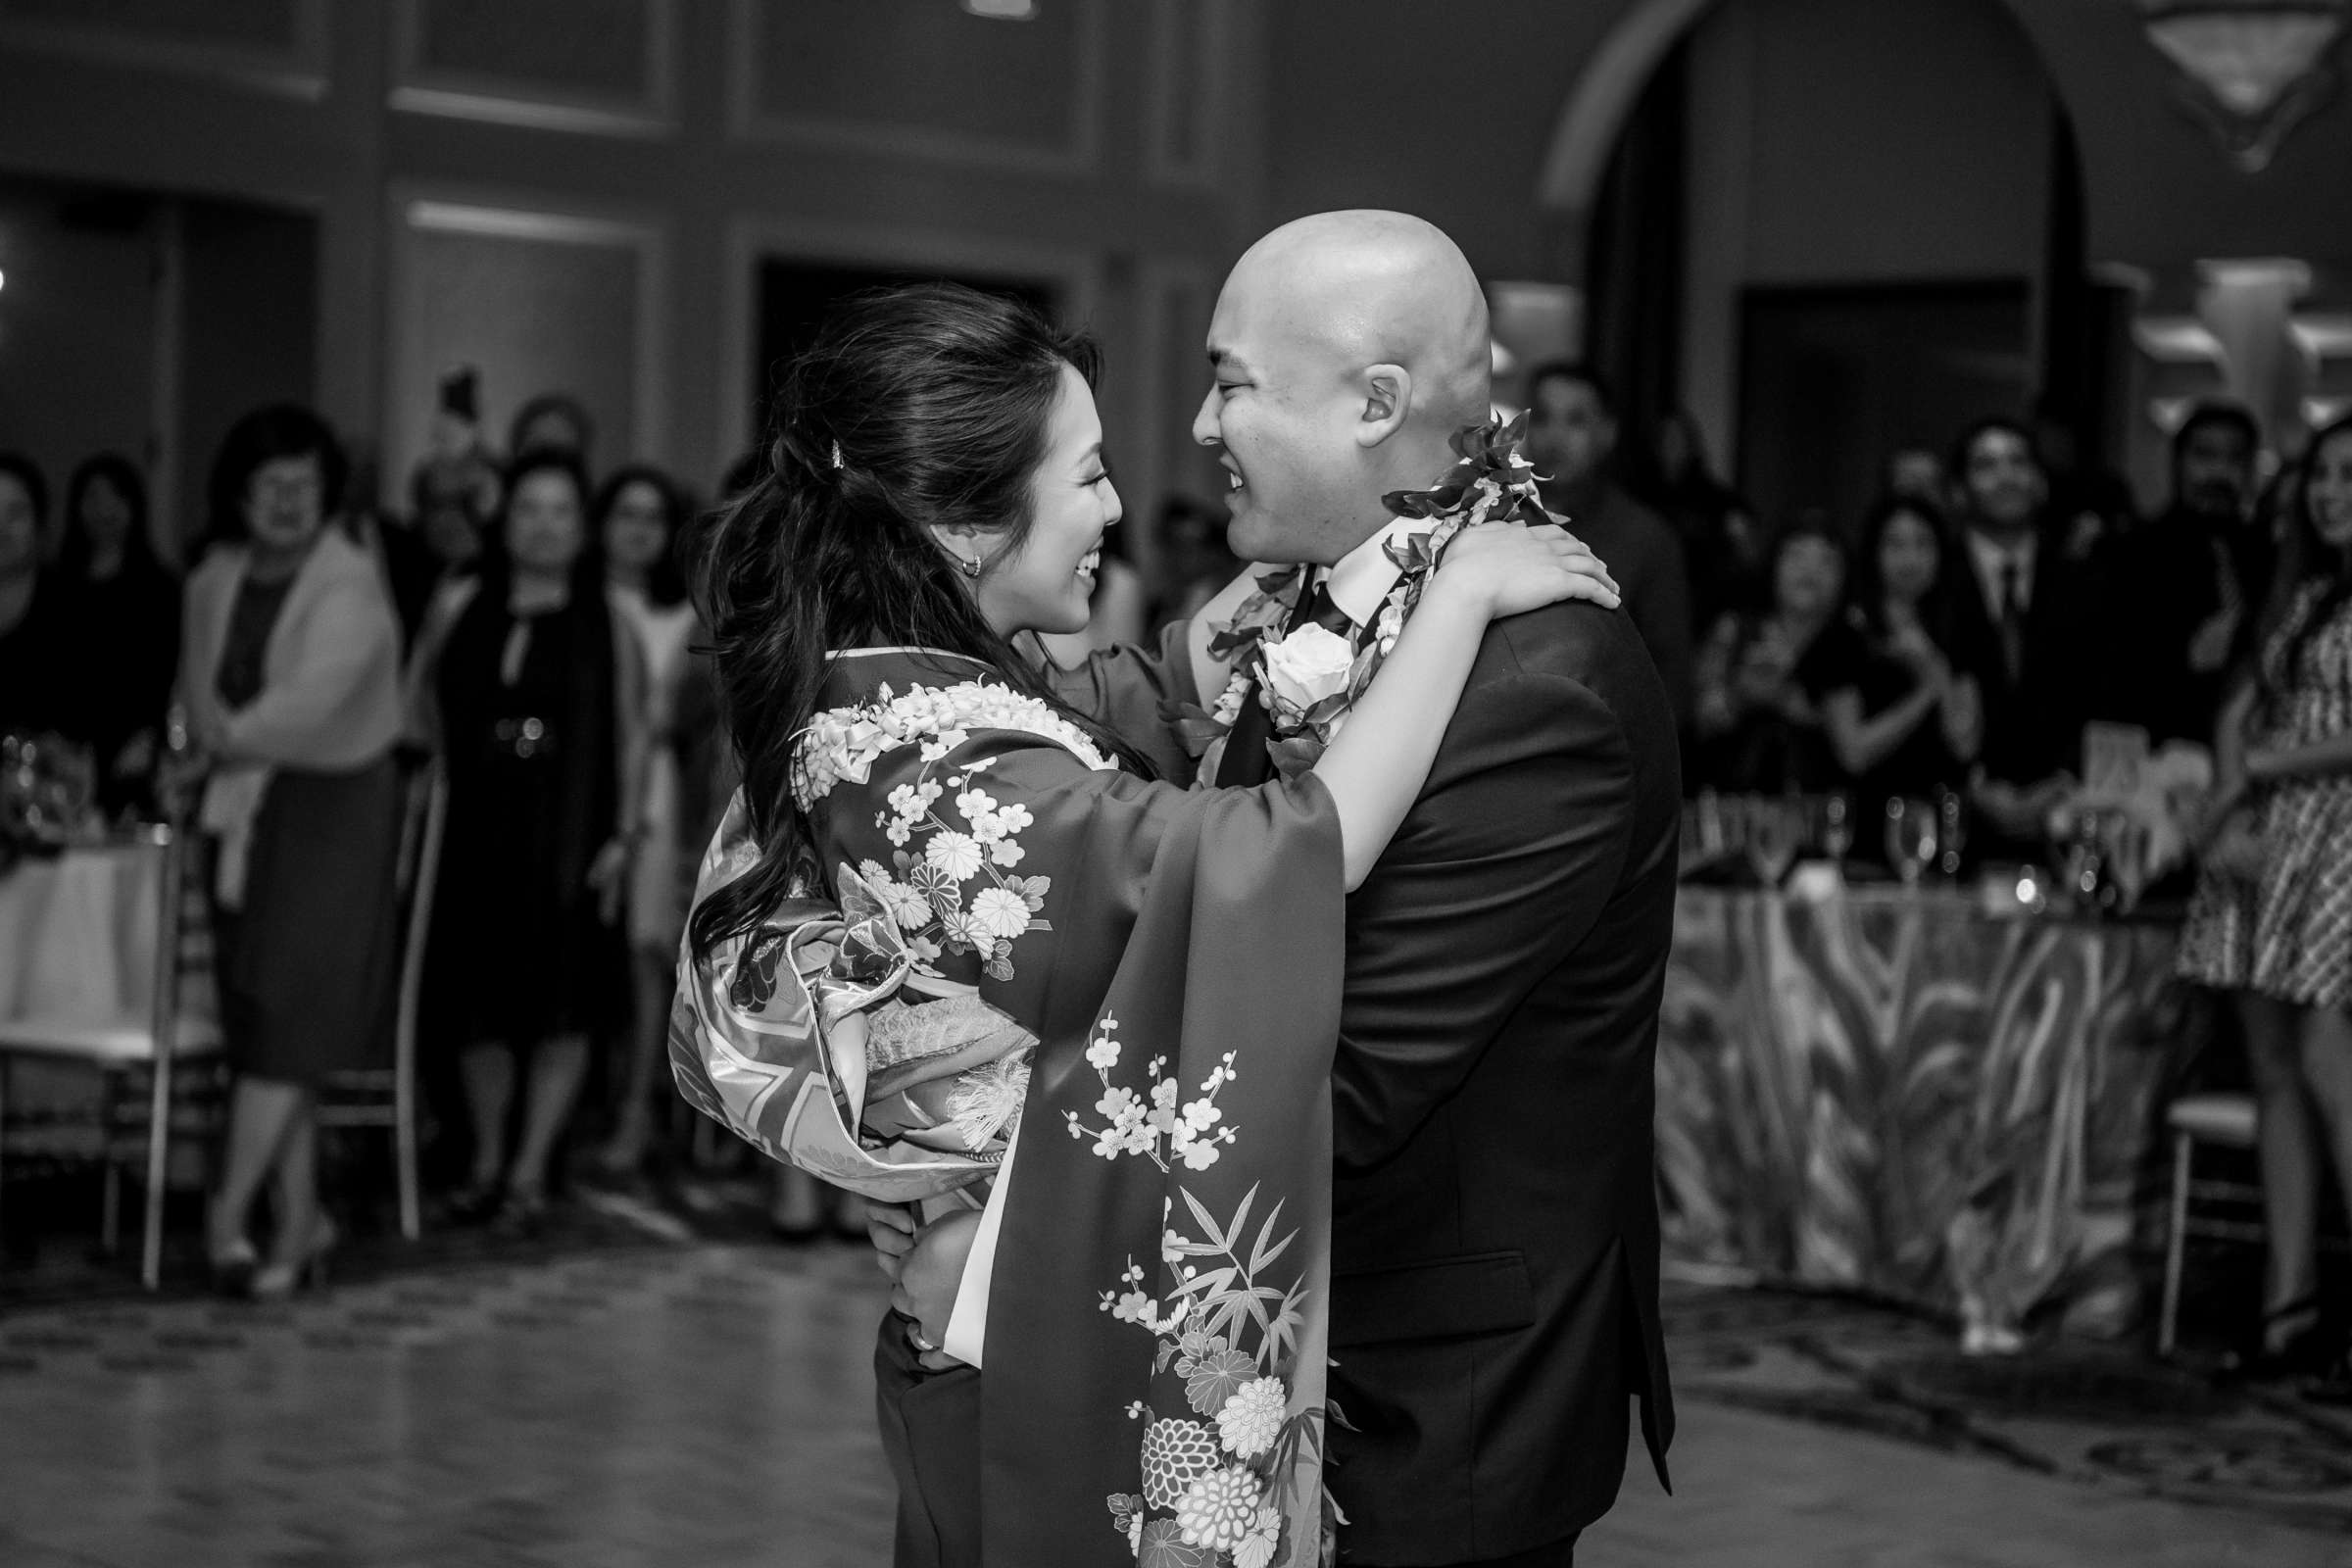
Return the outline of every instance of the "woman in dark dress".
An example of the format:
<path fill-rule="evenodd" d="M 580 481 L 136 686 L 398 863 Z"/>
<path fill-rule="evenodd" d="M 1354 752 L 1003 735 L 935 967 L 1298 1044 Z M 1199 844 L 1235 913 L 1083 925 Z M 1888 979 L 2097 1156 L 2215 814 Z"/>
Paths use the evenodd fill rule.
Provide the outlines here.
<path fill-rule="evenodd" d="M 42 545 L 49 491 L 41 471 L 29 459 L 18 453 L 0 453 L 0 733 L 37 734 L 56 730 L 67 708 L 57 676 L 68 620 L 61 612 L 55 575 L 42 569 Z"/>
<path fill-rule="evenodd" d="M 1937 790 L 1962 787 L 1982 740 L 1982 702 L 1973 678 L 1954 671 L 1948 654 L 1951 639 L 1946 581 L 1947 531 L 1932 506 L 1918 499 L 1890 497 L 1873 506 L 1855 562 L 1855 589 L 1847 614 L 1822 634 L 1799 666 L 1798 679 L 1818 705 L 1833 752 L 1860 797 L 1861 820 L 1875 821 L 1890 798 L 1932 798 Z"/>
<path fill-rule="evenodd" d="M 195 741 L 213 764 L 200 814 L 217 847 L 215 880 L 222 1019 L 236 1076 L 221 1181 L 209 1212 L 208 1245 L 217 1275 L 263 1298 L 286 1295 L 322 1263 L 336 1233 L 320 1204 L 316 1176 L 316 1090 L 330 1073 L 383 1062 L 397 950 L 395 896 L 400 795 L 393 750 L 402 729 L 398 623 L 373 559 L 334 521 L 345 473 L 343 455 L 325 425 L 307 410 L 283 405 L 255 412 L 230 430 L 210 486 L 217 543 L 187 583 L 179 694 Z M 263 1182 L 275 1174 L 271 1256 L 261 1263 L 246 1229 Z"/>
<path fill-rule="evenodd" d="M 1818 640 L 1835 623 L 1843 600 L 1847 565 L 1841 544 L 1824 523 L 1805 518 L 1783 532 L 1770 557 L 1771 603 L 1760 612 L 1733 612 L 1720 616 L 1697 658 L 1695 727 L 1698 745 L 1693 779 L 1730 792 L 1766 794 L 1818 791 L 1832 787 L 1843 777 L 1828 743 L 1821 710 L 1797 673 Z"/>
<path fill-rule="evenodd" d="M 428 725 L 448 767 L 449 808 L 428 957 L 428 988 L 436 1035 L 456 1046 L 472 1140 L 470 1181 L 452 1202 L 461 1217 L 486 1217 L 495 1210 L 527 1229 L 543 1216 L 550 1156 L 566 1129 L 587 1069 L 590 1038 L 626 1020 L 628 963 L 620 915 L 642 813 L 644 671 L 634 633 L 611 598 L 588 519 L 587 479 L 569 453 L 538 451 L 512 470 L 480 576 L 447 593 L 427 632 L 417 674 Z M 530 1062 L 519 1136 L 509 1158 L 508 1127 L 520 1059 Z"/>
<path fill-rule="evenodd" d="M 148 797 L 178 658 L 181 586 L 158 560 L 149 534 L 147 497 L 142 475 L 127 458 L 110 452 L 89 458 L 75 469 L 67 487 L 58 575 L 74 630 L 72 737 L 90 745 L 100 772 L 100 805 L 111 811 L 142 804 Z"/>

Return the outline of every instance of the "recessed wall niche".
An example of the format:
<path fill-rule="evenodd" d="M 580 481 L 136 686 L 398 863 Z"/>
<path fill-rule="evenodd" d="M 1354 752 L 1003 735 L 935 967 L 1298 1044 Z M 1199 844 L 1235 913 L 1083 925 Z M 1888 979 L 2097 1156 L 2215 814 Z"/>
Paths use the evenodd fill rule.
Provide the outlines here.
<path fill-rule="evenodd" d="M 264 90 L 311 99 L 323 95 L 326 86 L 327 29 L 326 0 L 0 0 L 0 42 L 111 63 L 210 75 Z"/>
<path fill-rule="evenodd" d="M 1045 172 L 1079 173 L 1092 170 L 1098 152 L 1103 25 L 1102 0 L 1055 0 L 1019 23 L 978 18 L 944 0 L 796 0 L 789 6 L 731 0 L 729 56 L 731 131 L 740 138 L 819 143 Z"/>
<path fill-rule="evenodd" d="M 665 385 L 660 303 L 666 299 L 666 239 L 658 223 L 599 215 L 514 209 L 469 200 L 414 194 L 397 202 L 393 349 L 386 402 L 385 484 L 397 493 L 425 450 L 440 375 L 460 364 L 477 368 L 485 431 L 499 442 L 519 405 L 544 392 L 564 392 L 585 406 L 595 425 L 593 464 L 600 470 L 639 458 L 664 459 L 662 389 Z"/>
<path fill-rule="evenodd" d="M 404 111 L 591 133 L 657 136 L 674 129 L 675 15 L 672 0 L 398 0 L 393 107 Z"/>

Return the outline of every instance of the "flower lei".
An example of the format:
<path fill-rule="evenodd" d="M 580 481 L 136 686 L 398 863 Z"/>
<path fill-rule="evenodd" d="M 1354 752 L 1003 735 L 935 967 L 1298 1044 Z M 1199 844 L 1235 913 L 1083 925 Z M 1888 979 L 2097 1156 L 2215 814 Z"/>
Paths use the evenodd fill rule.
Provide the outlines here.
<path fill-rule="evenodd" d="M 1304 567 L 1295 564 L 1264 574 L 1229 620 L 1215 625 L 1208 647 L 1211 656 L 1231 662 L 1235 671 L 1208 715 L 1219 732 L 1231 729 L 1253 688 L 1274 719 L 1273 760 L 1286 777 L 1312 766 L 1387 659 L 1453 539 L 1465 528 L 1502 519 L 1535 526 L 1551 520 L 1539 498 L 1535 468 L 1518 451 L 1527 429 L 1527 414 L 1509 420 L 1466 426 L 1449 439 L 1458 462 L 1437 485 L 1427 490 L 1391 492 L 1382 499 L 1389 512 L 1431 524 L 1388 540 L 1383 549 L 1400 574 L 1374 616 L 1371 634 L 1351 664 L 1345 688 L 1300 712 L 1276 699 L 1266 679 L 1265 649 L 1279 640 L 1304 581 Z"/>
<path fill-rule="evenodd" d="M 841 781 L 865 784 L 873 760 L 899 747 L 919 743 L 924 763 L 939 761 L 967 740 L 970 729 L 1029 732 L 1067 748 L 1093 771 L 1115 767 L 1081 730 L 1043 702 L 993 682 L 972 679 L 940 689 L 917 684 L 901 696 L 885 683 L 870 703 L 821 711 L 810 720 L 795 749 L 789 787 L 804 811 L 825 797 Z"/>

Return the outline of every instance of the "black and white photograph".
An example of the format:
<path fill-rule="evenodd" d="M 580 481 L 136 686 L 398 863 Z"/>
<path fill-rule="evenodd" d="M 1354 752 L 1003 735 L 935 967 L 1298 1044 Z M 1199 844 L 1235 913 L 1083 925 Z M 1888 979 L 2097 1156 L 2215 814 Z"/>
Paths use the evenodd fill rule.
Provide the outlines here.
<path fill-rule="evenodd" d="M 64 1568 L 2352 1568 L 2352 0 L 0 0 L 0 1565 Z"/>

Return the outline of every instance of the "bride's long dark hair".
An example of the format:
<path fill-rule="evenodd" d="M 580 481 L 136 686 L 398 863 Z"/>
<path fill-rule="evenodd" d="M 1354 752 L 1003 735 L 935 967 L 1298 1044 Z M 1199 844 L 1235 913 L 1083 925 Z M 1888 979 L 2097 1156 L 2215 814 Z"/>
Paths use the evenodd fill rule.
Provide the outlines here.
<path fill-rule="evenodd" d="M 944 282 L 858 294 L 833 311 L 777 387 L 764 475 L 712 518 L 695 560 L 695 597 L 712 636 L 714 660 L 760 862 L 694 909 L 689 932 L 698 957 L 752 928 L 792 892 L 808 838 L 789 787 L 794 749 L 817 708 L 832 650 L 874 644 L 940 650 L 987 662 L 1004 683 L 1049 703 L 1109 752 L 1150 772 L 1132 749 L 1055 697 L 1033 664 L 985 619 L 932 529 L 961 523 L 990 531 L 992 564 L 1020 550 L 1032 523 L 1032 477 L 1043 460 L 1064 364 L 1095 384 L 1100 351 L 1085 334 L 1059 332 L 1030 306 Z"/>

